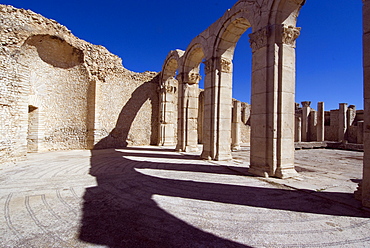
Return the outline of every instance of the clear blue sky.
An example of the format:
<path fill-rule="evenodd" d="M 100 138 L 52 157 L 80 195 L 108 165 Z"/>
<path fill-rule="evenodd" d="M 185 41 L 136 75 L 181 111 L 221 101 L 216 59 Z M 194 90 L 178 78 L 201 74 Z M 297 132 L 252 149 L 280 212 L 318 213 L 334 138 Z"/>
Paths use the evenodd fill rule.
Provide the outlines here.
<path fill-rule="evenodd" d="M 9 4 L 19 8 L 31 9 L 68 27 L 74 35 L 91 43 L 104 46 L 113 53 L 121 57 L 126 68 L 137 72 L 150 71 L 160 71 L 163 61 L 170 50 L 179 49 L 185 50 L 190 41 L 220 17 L 228 8 L 232 7 L 236 0 L 189 0 L 185 1 L 173 0 L 150 1 L 146 0 L 131 1 L 123 0 L 108 0 L 104 1 L 88 0 L 73 1 L 69 0 L 0 0 L 1 4 Z M 363 109 L 362 40 L 361 0 L 307 0 L 298 19 L 298 26 L 302 27 L 301 35 L 297 41 L 297 79 L 296 102 L 311 101 L 315 109 L 318 101 L 324 101 L 326 105 L 326 110 L 338 108 L 338 102 L 344 102 L 356 105 L 358 109 Z M 248 35 L 244 34 L 238 43 L 235 54 L 234 65 L 234 76 L 233 95 L 239 100 L 250 102 L 250 85 L 251 53 L 248 40 Z"/>

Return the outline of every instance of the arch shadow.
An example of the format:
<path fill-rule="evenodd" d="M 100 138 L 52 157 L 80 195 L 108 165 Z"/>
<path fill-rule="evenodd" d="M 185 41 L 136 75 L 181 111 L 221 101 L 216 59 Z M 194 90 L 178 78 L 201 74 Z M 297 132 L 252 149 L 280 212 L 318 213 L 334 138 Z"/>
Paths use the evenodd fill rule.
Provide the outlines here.
<path fill-rule="evenodd" d="M 97 179 L 97 187 L 87 188 L 84 196 L 83 211 L 79 238 L 85 242 L 117 248 L 122 247 L 249 247 L 214 235 L 191 225 L 168 212 L 155 202 L 155 195 L 202 201 L 209 206 L 216 203 L 220 203 L 269 209 L 312 214 L 369 218 L 369 214 L 356 209 L 343 206 L 338 208 L 338 203 L 325 199 L 325 195 L 340 197 L 349 194 L 339 193 L 317 192 L 313 194 L 305 192 L 272 187 L 270 188 L 181 180 L 168 177 L 156 177 L 142 172 L 146 170 L 153 171 L 163 170 L 169 172 L 185 172 L 202 173 L 218 175 L 241 175 L 232 168 L 221 166 L 200 164 L 194 163 L 195 156 L 188 155 L 189 163 L 181 163 L 176 159 L 183 158 L 182 154 L 168 151 L 164 152 L 159 147 L 156 153 L 155 149 L 149 150 L 131 148 L 118 150 L 92 150 L 90 174 Z"/>
<path fill-rule="evenodd" d="M 141 85 L 135 89 L 131 96 L 131 97 L 122 109 L 117 120 L 115 128 L 110 132 L 108 136 L 99 141 L 94 147 L 94 149 L 121 148 L 126 148 L 129 144 L 128 142 L 131 138 L 129 134 L 133 123 L 135 119 L 141 108 L 148 99 L 152 106 L 151 119 L 150 144 L 155 144 L 157 140 L 158 131 L 159 99 L 158 95 L 151 92 L 157 92 L 159 80 L 159 74 L 151 80 L 146 82 Z"/>

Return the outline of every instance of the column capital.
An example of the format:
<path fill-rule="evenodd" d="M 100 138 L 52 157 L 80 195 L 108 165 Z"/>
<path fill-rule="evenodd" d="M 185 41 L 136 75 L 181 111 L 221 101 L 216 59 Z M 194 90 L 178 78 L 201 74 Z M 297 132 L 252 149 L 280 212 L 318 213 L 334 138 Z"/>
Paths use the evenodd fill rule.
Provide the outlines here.
<path fill-rule="evenodd" d="M 187 75 L 186 80 L 185 82 L 189 84 L 195 84 L 199 83 L 199 82 L 202 78 L 200 74 L 196 72 L 189 72 Z"/>
<path fill-rule="evenodd" d="M 282 44 L 291 45 L 289 46 L 295 47 L 296 42 L 295 42 L 298 37 L 299 37 L 301 28 L 300 27 L 288 26 L 282 25 L 281 36 L 282 34 L 281 40 Z"/>
<path fill-rule="evenodd" d="M 222 72 L 227 73 L 231 73 L 232 71 L 232 61 L 229 59 L 227 59 L 222 57 L 220 58 L 219 59 L 219 70 Z"/>
<path fill-rule="evenodd" d="M 301 101 L 302 107 L 310 107 L 311 103 L 311 101 L 303 101 L 302 103 Z"/>
<path fill-rule="evenodd" d="M 213 68 L 213 66 L 214 58 L 212 57 L 202 63 L 205 65 L 205 73 L 207 74 L 212 72 Z"/>
<path fill-rule="evenodd" d="M 268 26 L 250 34 L 249 35 L 250 40 L 250 45 L 252 49 L 252 52 L 254 52 L 258 50 L 263 47 L 267 46 L 268 38 L 268 37 L 270 34 L 270 29 Z"/>

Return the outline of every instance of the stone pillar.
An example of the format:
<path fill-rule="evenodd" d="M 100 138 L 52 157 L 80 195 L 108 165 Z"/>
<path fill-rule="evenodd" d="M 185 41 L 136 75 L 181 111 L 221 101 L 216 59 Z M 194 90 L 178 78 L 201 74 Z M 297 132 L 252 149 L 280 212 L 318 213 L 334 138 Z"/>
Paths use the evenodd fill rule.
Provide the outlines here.
<path fill-rule="evenodd" d="M 363 26 L 364 30 L 363 39 L 363 48 L 364 56 L 363 54 L 364 76 L 364 152 L 364 163 L 363 174 L 362 197 L 362 202 L 364 207 L 370 207 L 370 0 L 363 0 Z"/>
<path fill-rule="evenodd" d="M 159 119 L 160 123 L 159 124 L 159 129 L 158 146 L 171 146 L 176 144 L 175 141 L 175 93 L 177 93 L 177 80 L 170 76 L 166 81 L 161 83 L 159 91 L 160 95 L 160 106 L 159 115 L 160 113 Z"/>
<path fill-rule="evenodd" d="M 357 144 L 363 144 L 364 127 L 364 121 L 358 121 L 357 124 Z"/>
<path fill-rule="evenodd" d="M 251 142 L 250 173 L 261 176 L 272 176 L 282 178 L 295 177 L 297 173 L 294 168 L 294 140 L 295 96 L 295 41 L 300 32 L 299 28 L 279 24 L 268 26 L 250 34 L 250 41 L 253 53 L 252 60 L 252 79 Z"/>
<path fill-rule="evenodd" d="M 180 151 L 193 152 L 198 151 L 197 119 L 198 117 L 198 104 L 199 88 L 198 83 L 200 79 L 200 75 L 197 73 L 192 72 L 188 73 L 180 73 L 179 84 L 181 86 L 179 90 L 178 117 L 178 141 L 177 145 L 176 150 Z"/>
<path fill-rule="evenodd" d="M 246 125 L 248 123 L 250 116 L 250 105 L 246 103 L 243 103 L 241 104 L 242 108 L 242 112 L 241 119 L 242 123 Z"/>
<path fill-rule="evenodd" d="M 295 106 L 295 142 L 300 142 L 302 141 L 301 136 L 301 130 L 302 112 L 302 108 L 300 108 L 300 104 L 298 103 L 296 103 Z"/>
<path fill-rule="evenodd" d="M 310 106 L 311 102 L 309 101 L 305 101 L 301 103 L 302 105 L 302 127 L 301 129 L 302 133 L 301 137 L 303 142 L 307 142 L 310 141 L 309 136 L 310 138 L 309 129 L 309 116 L 311 112 L 311 108 Z"/>
<path fill-rule="evenodd" d="M 317 113 L 317 122 L 316 126 L 317 134 L 317 141 L 321 142 L 325 140 L 325 115 L 324 106 L 324 102 L 318 102 Z"/>
<path fill-rule="evenodd" d="M 349 127 L 353 126 L 356 116 L 356 107 L 355 105 L 351 105 L 348 107 L 347 114 L 347 128 L 351 128 Z"/>
<path fill-rule="evenodd" d="M 344 142 L 348 139 L 346 137 L 347 131 L 347 112 L 348 108 L 347 103 L 340 103 L 340 105 L 338 115 L 338 141 L 340 142 Z"/>
<path fill-rule="evenodd" d="M 205 83 L 205 104 L 204 109 L 205 113 L 204 120 L 204 135 L 203 137 L 204 141 L 203 150 L 201 157 L 204 159 L 227 160 L 232 159 L 230 145 L 231 145 L 231 116 L 232 94 L 232 62 L 225 58 L 210 58 L 205 63 L 205 70 L 206 74 Z"/>
<path fill-rule="evenodd" d="M 203 91 L 199 93 L 199 99 L 198 116 L 198 142 L 199 144 L 203 144 L 203 135 L 204 111 L 204 91 Z"/>
<path fill-rule="evenodd" d="M 240 135 L 240 131 L 241 111 L 241 102 L 236 100 L 234 102 L 233 100 L 232 117 L 232 143 L 231 147 L 233 151 L 241 149 L 240 148 L 241 139 Z"/>
<path fill-rule="evenodd" d="M 317 129 L 316 131 L 317 125 L 317 111 L 313 109 L 311 109 L 309 117 L 309 137 L 308 135 L 309 141 L 313 141 L 317 140 Z"/>

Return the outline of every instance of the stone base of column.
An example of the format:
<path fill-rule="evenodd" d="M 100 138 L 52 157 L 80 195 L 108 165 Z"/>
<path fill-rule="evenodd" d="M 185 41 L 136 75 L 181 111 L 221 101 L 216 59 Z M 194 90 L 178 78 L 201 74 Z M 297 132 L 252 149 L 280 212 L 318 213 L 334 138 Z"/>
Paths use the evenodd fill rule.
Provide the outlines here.
<path fill-rule="evenodd" d="M 204 149 L 201 155 L 201 158 L 205 160 L 212 160 L 212 159 L 211 155 L 209 151 L 204 151 Z"/>
<path fill-rule="evenodd" d="M 164 143 L 159 145 L 160 146 L 174 146 L 177 144 L 175 142 L 167 141 L 165 142 Z"/>
<path fill-rule="evenodd" d="M 241 146 L 240 148 L 240 145 L 233 145 L 232 147 L 232 151 L 236 151 L 240 150 Z"/>
<path fill-rule="evenodd" d="M 215 160 L 218 161 L 225 161 L 232 160 L 232 157 L 231 153 L 219 153 L 221 154 L 217 154 Z"/>
<path fill-rule="evenodd" d="M 189 145 L 185 147 L 185 152 L 198 152 L 199 150 L 197 145 Z"/>
<path fill-rule="evenodd" d="M 256 166 L 250 166 L 249 170 L 248 168 L 248 173 L 252 174 L 252 175 L 268 178 L 270 176 L 268 170 L 267 172 L 266 168 L 262 167 L 263 168 Z"/>
<path fill-rule="evenodd" d="M 292 168 L 278 168 L 275 174 L 275 177 L 282 178 L 280 179 L 294 178 L 298 176 L 299 176 L 299 175 L 295 169 L 293 168 L 295 167 L 290 167 Z"/>

